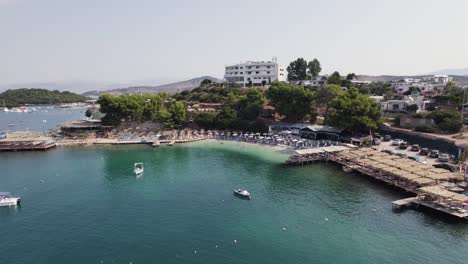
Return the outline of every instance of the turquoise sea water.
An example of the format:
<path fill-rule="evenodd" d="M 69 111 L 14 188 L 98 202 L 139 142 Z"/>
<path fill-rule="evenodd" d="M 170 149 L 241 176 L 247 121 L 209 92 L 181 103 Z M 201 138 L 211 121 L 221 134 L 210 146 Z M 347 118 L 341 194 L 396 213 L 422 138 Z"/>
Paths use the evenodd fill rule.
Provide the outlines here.
<path fill-rule="evenodd" d="M 116 146 L 59 148 L 48 152 L 2 153 L 0 157 L 0 191 L 11 191 L 23 198 L 23 206 L 16 208 L 0 208 L 1 263 L 256 263 L 467 263 L 466 254 L 468 247 L 468 224 L 425 212 L 411 210 L 398 213 L 391 210 L 391 201 L 404 197 L 402 193 L 361 176 L 348 174 L 329 164 L 319 164 L 301 167 L 286 167 L 282 165 L 287 155 L 257 146 L 201 142 L 171 147 L 152 148 L 147 146 Z M 239 187 L 247 188 L 254 197 L 250 202 L 233 196 L 232 190 Z M 132 174 L 134 162 L 144 162 L 145 173 L 139 179 Z"/>

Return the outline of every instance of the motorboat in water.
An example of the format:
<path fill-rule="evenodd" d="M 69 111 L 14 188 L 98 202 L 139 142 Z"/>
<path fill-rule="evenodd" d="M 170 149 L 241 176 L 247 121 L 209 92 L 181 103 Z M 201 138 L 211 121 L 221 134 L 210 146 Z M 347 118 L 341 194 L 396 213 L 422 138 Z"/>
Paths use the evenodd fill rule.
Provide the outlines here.
<path fill-rule="evenodd" d="M 135 175 L 139 175 L 143 173 L 144 169 L 143 163 L 135 163 L 134 166 L 134 173 Z"/>
<path fill-rule="evenodd" d="M 21 198 L 19 197 L 14 197 L 8 192 L 0 192 L 0 206 L 12 206 L 19 205 L 21 201 Z"/>
<path fill-rule="evenodd" d="M 252 197 L 250 193 L 246 190 L 242 189 L 236 189 L 238 190 L 234 190 L 234 194 L 240 197 L 248 199 L 252 199 Z"/>

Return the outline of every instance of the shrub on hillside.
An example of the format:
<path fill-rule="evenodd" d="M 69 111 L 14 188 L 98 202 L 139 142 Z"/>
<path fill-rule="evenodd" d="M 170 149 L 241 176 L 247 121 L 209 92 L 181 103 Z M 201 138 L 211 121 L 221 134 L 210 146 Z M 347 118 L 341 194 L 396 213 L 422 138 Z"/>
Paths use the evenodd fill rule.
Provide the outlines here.
<path fill-rule="evenodd" d="M 463 122 L 462 122 L 460 113 L 458 111 L 452 110 L 445 111 L 441 110 L 437 110 L 432 112 L 428 115 L 428 117 L 433 119 L 438 127 L 443 131 L 451 133 L 455 133 L 459 131 L 463 125 Z"/>
<path fill-rule="evenodd" d="M 441 130 L 451 133 L 455 133 L 460 131 L 461 127 L 463 126 L 463 122 L 459 119 L 449 118 L 447 118 L 438 124 L 438 125 Z"/>
<path fill-rule="evenodd" d="M 433 126 L 425 124 L 422 124 L 418 125 L 413 129 L 418 132 L 431 133 L 435 131 L 435 128 Z"/>
<path fill-rule="evenodd" d="M 411 116 L 414 118 L 420 118 L 418 119 L 427 118 L 427 114 L 421 113 L 413 113 Z"/>

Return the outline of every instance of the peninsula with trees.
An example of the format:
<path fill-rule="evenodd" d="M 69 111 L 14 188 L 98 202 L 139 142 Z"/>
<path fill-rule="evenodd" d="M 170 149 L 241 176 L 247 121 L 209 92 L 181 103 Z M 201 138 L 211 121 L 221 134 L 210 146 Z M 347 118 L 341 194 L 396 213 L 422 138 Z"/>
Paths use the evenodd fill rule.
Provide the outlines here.
<path fill-rule="evenodd" d="M 69 103 L 84 102 L 89 99 L 88 97 L 66 91 L 60 91 L 56 90 L 52 91 L 45 89 L 41 89 L 33 88 L 31 89 L 25 88 L 20 89 L 8 90 L 0 94 L 0 102 L 2 107 L 16 107 L 26 105 L 45 105 L 58 104 Z"/>

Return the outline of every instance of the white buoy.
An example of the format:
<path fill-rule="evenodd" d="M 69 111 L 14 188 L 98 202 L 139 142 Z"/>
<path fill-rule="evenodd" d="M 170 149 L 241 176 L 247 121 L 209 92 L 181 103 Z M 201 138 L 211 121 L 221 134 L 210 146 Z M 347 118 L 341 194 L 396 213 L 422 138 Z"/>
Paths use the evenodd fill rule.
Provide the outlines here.
<path fill-rule="evenodd" d="M 233 243 L 236 244 L 237 244 L 237 240 L 233 240 Z"/>
<path fill-rule="evenodd" d="M 326 221 L 328 221 L 328 218 L 325 218 Z"/>
<path fill-rule="evenodd" d="M 195 250 L 194 252 L 196 255 L 198 251 Z"/>
<path fill-rule="evenodd" d="M 286 228 L 284 227 L 283 226 L 282 231 L 286 231 Z"/>
<path fill-rule="evenodd" d="M 215 248 L 218 248 L 218 245 L 216 245 Z"/>

